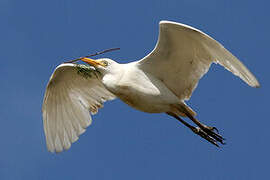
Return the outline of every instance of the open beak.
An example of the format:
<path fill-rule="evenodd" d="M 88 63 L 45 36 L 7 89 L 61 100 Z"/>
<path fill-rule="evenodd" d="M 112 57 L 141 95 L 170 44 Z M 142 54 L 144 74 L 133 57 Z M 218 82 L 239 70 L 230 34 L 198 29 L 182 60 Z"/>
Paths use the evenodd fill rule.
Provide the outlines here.
<path fill-rule="evenodd" d="M 103 64 L 95 60 L 88 58 L 82 57 L 84 58 L 81 58 L 82 61 L 90 65 L 95 67 L 99 65 L 101 66 L 105 66 Z"/>

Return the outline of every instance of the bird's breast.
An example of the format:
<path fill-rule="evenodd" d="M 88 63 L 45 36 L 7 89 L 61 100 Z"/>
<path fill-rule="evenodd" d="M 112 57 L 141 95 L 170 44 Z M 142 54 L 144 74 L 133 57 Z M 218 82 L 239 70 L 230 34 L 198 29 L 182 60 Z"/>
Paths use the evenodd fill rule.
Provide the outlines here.
<path fill-rule="evenodd" d="M 147 92 L 141 87 L 137 84 L 135 85 L 124 85 L 118 86 L 118 87 L 117 91 L 114 91 L 114 94 L 118 97 L 124 102 L 132 107 L 141 111 L 148 112 L 160 112 L 160 109 L 156 107 L 161 103 L 157 103 L 156 101 L 158 97 L 159 99 L 159 93 L 155 92 L 156 91 L 150 92 L 148 88 Z"/>
<path fill-rule="evenodd" d="M 163 83 L 154 77 L 151 76 L 140 71 L 135 72 L 137 73 L 127 73 L 120 79 L 116 81 L 111 78 L 103 81 L 106 88 L 118 97 L 124 102 L 132 107 L 136 109 L 144 112 L 155 113 L 159 113 L 169 111 L 170 105 L 178 101 L 178 98 L 169 90 L 167 88 Z"/>

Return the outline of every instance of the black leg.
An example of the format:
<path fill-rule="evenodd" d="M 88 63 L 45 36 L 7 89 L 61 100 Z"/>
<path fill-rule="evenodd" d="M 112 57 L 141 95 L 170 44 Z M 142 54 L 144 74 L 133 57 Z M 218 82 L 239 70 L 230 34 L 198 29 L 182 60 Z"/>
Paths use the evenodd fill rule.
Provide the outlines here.
<path fill-rule="evenodd" d="M 216 146 L 219 147 L 218 143 L 217 145 L 217 140 L 211 136 L 199 127 L 195 127 L 189 124 L 182 119 L 180 117 L 173 113 L 167 112 L 167 114 L 173 117 L 182 123 L 187 127 L 190 129 L 196 134 L 200 136 Z"/>
<path fill-rule="evenodd" d="M 225 139 L 219 134 L 217 133 L 219 133 L 217 128 L 215 127 L 213 127 L 207 126 L 203 124 L 189 113 L 187 110 L 185 113 L 189 119 L 193 121 L 196 125 L 198 125 L 200 129 L 201 129 L 214 139 L 222 144 L 226 144 L 224 142 Z"/>

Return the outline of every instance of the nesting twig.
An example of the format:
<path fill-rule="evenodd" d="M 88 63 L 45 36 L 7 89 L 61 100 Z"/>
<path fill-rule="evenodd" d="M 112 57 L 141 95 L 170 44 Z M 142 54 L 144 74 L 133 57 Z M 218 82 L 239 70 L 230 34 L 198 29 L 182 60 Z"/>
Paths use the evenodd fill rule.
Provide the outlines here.
<path fill-rule="evenodd" d="M 95 56 L 108 52 L 118 50 L 120 50 L 120 48 L 109 48 L 111 49 L 107 49 L 100 52 L 95 52 L 97 53 L 91 54 L 83 57 L 77 58 L 69 61 L 63 62 L 66 63 L 73 63 L 82 59 L 83 58 L 87 57 L 91 57 Z"/>

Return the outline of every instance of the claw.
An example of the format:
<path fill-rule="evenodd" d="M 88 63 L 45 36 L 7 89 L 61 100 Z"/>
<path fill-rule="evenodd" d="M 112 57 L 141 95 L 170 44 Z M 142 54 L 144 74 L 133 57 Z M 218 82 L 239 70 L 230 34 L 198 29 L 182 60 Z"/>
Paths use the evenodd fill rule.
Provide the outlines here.
<path fill-rule="evenodd" d="M 218 143 L 219 142 L 224 145 L 225 144 L 224 140 L 225 140 L 219 133 L 218 129 L 215 127 L 210 127 L 205 125 L 201 123 L 195 118 L 190 114 L 188 113 L 186 114 L 193 122 L 199 126 L 200 127 L 195 127 L 189 124 L 182 119 L 177 115 L 173 113 L 169 112 L 167 112 L 167 114 L 175 118 L 182 123 L 187 127 L 193 131 L 196 134 L 207 140 L 209 142 L 218 147 L 220 147 Z"/>
<path fill-rule="evenodd" d="M 222 141 L 225 140 L 222 136 L 214 132 L 213 130 L 217 128 L 213 127 L 209 128 L 209 127 L 203 129 L 199 127 L 194 127 L 192 130 L 194 133 L 200 136 L 205 139 L 209 142 L 218 147 L 220 147 L 217 142 L 219 142 L 223 145 L 226 143 L 224 142 Z"/>
<path fill-rule="evenodd" d="M 212 131 L 216 131 L 217 134 L 219 134 L 219 130 L 215 127 L 209 127 Z"/>
<path fill-rule="evenodd" d="M 209 135 L 213 137 L 215 139 L 222 144 L 225 143 L 222 141 L 226 139 L 222 137 L 219 133 L 218 129 L 215 127 L 203 126 L 203 130 Z"/>
<path fill-rule="evenodd" d="M 209 142 L 218 147 L 221 147 L 217 144 L 217 140 L 212 137 L 208 135 L 209 134 L 201 129 L 202 128 L 197 127 L 191 130 L 193 131 L 193 132 L 198 135 L 205 139 Z"/>

